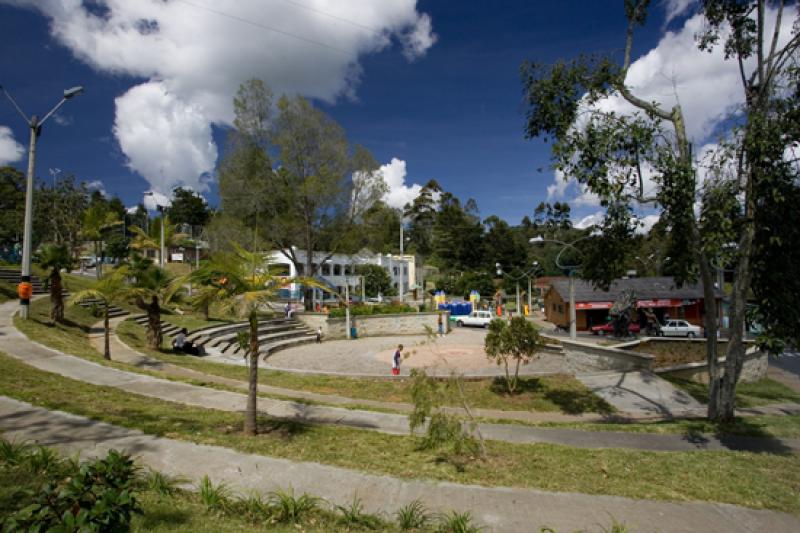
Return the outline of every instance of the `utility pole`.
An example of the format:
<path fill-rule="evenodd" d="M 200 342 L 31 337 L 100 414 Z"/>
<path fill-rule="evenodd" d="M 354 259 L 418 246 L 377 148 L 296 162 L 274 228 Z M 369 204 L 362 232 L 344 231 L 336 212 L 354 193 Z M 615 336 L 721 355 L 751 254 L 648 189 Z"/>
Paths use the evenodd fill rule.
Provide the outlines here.
<path fill-rule="evenodd" d="M 516 281 L 516 311 L 519 316 L 520 313 L 520 294 L 519 281 Z"/>
<path fill-rule="evenodd" d="M 399 294 L 400 304 L 402 305 L 404 298 L 404 274 L 403 269 L 405 265 L 403 255 L 404 257 L 404 230 L 402 217 L 401 216 L 400 227 L 400 254 L 399 277 Z"/>
<path fill-rule="evenodd" d="M 25 212 L 23 234 L 23 250 L 20 281 L 18 288 L 20 307 L 19 315 L 23 319 L 28 319 L 29 313 L 30 298 L 32 294 L 31 274 L 32 234 L 33 202 L 36 143 L 38 137 L 41 133 L 44 122 L 51 116 L 69 99 L 80 94 L 84 89 L 79 86 L 64 90 L 61 101 L 55 106 L 40 120 L 37 115 L 32 115 L 29 119 L 23 112 L 11 95 L 1 85 L 0 88 L 29 127 L 30 132 L 28 169 L 26 183 Z"/>
<path fill-rule="evenodd" d="M 346 336 L 348 340 L 352 338 L 351 335 L 351 320 L 350 316 L 349 293 L 349 278 L 345 278 L 345 300 Z"/>
<path fill-rule="evenodd" d="M 576 329 L 576 319 L 575 294 L 574 269 L 570 269 L 568 273 L 569 277 L 569 319 L 570 339 L 574 340 L 577 338 Z"/>
<path fill-rule="evenodd" d="M 165 245 L 165 223 L 164 206 L 159 205 L 158 209 L 161 214 L 160 233 L 160 266 L 162 269 L 165 268 L 165 252 L 166 254 Z"/>

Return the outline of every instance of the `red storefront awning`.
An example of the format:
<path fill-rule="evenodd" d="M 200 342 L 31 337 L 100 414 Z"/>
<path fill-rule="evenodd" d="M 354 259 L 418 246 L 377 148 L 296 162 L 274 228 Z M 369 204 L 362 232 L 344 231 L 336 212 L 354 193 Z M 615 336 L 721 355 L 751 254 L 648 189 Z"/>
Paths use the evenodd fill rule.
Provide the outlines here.
<path fill-rule="evenodd" d="M 691 305 L 697 302 L 694 300 L 672 299 L 653 299 L 649 300 L 637 300 L 637 308 L 679 307 L 685 305 Z M 613 305 L 613 302 L 576 302 L 576 310 L 610 309 Z"/>

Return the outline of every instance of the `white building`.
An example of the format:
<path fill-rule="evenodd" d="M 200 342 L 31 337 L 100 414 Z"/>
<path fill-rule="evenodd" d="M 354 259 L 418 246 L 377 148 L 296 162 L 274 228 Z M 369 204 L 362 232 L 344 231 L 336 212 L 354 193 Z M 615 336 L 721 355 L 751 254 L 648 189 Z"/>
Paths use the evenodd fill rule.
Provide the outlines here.
<path fill-rule="evenodd" d="M 407 294 L 409 290 L 417 288 L 417 269 L 414 255 L 377 254 L 365 249 L 355 254 L 332 254 L 325 252 L 315 252 L 312 259 L 313 264 L 317 266 L 315 277 L 340 294 L 344 294 L 344 286 L 348 285 L 353 296 L 361 296 L 357 291 L 360 286 L 360 278 L 354 273 L 357 265 L 375 264 L 385 268 L 398 292 L 402 282 L 403 294 Z M 299 271 L 287 254 L 280 250 L 275 250 L 267 253 L 267 259 L 271 266 L 284 276 L 295 277 L 307 275 L 303 271 L 307 256 L 304 250 L 293 248 L 293 252 L 300 263 Z M 291 284 L 280 296 L 299 299 L 301 295 L 297 284 Z M 317 290 L 315 296 L 315 300 L 322 300 L 322 290 Z"/>

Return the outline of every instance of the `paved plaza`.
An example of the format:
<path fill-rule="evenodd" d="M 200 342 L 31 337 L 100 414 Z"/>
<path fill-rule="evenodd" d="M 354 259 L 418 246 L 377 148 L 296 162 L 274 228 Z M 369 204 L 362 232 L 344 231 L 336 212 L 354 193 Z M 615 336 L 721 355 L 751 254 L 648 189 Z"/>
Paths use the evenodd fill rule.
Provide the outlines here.
<path fill-rule="evenodd" d="M 454 371 L 470 376 L 489 376 L 502 374 L 503 370 L 487 358 L 483 347 L 486 330 L 479 328 L 454 328 L 452 332 L 442 337 L 437 336 L 430 338 L 423 335 L 411 336 L 369 337 L 352 340 L 335 340 L 299 346 L 275 353 L 267 359 L 267 366 L 276 369 L 355 375 L 377 375 L 384 376 L 390 374 L 392 357 L 399 343 L 403 344 L 403 361 L 401 365 L 401 375 L 408 375 L 413 368 L 426 368 L 430 374 L 448 375 Z M 535 375 L 561 373 L 565 371 L 562 355 L 542 351 L 536 360 L 520 368 L 520 375 Z"/>

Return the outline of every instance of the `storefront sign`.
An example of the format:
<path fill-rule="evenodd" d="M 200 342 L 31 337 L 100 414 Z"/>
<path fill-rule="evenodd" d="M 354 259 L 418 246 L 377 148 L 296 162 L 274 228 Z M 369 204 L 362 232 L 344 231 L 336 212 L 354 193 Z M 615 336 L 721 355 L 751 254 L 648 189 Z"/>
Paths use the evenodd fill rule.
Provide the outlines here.
<path fill-rule="evenodd" d="M 671 307 L 680 307 L 683 303 L 683 299 L 656 299 L 652 300 L 637 300 L 637 308 L 648 308 Z"/>
<path fill-rule="evenodd" d="M 576 310 L 606 309 L 610 309 L 614 302 L 576 302 L 575 306 Z"/>

